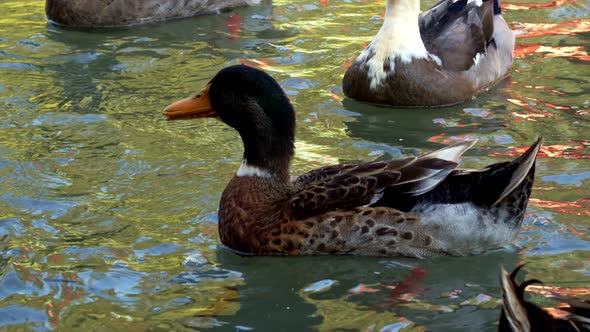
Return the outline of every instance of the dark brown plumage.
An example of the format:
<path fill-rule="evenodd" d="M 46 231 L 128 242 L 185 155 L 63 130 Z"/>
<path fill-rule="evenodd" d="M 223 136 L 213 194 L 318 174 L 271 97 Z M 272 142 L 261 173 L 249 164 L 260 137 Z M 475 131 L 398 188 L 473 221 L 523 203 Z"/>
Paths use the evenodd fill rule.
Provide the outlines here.
<path fill-rule="evenodd" d="M 524 292 L 527 286 L 536 283 L 541 283 L 537 280 L 528 280 L 520 284 L 515 280 L 518 273 L 524 265 L 520 265 L 509 275 L 502 267 L 501 274 L 501 279 L 503 306 L 498 330 L 502 332 L 527 332 L 531 331 L 548 332 L 590 331 L 590 302 L 585 302 L 555 294 L 553 295 L 556 299 L 569 305 L 560 309 L 571 313 L 569 316 L 561 318 L 555 318 L 542 308 L 524 299 Z"/>
<path fill-rule="evenodd" d="M 244 161 L 223 192 L 219 208 L 219 230 L 222 243 L 236 251 L 251 254 L 313 255 L 318 254 L 391 256 L 402 255 L 419 257 L 437 255 L 465 255 L 507 245 L 518 232 L 533 183 L 535 158 L 541 146 L 541 139 L 515 161 L 490 165 L 482 170 L 463 170 L 458 168 L 459 157 L 476 142 L 464 142 L 416 157 L 395 160 L 333 165 L 315 169 L 294 179 L 289 178 L 288 168 L 294 152 L 295 117 L 293 108 L 277 82 L 264 72 L 245 66 L 233 66 L 221 70 L 203 90 L 193 96 L 170 105 L 163 113 L 170 118 L 216 116 L 239 132 L 244 144 Z"/>
<path fill-rule="evenodd" d="M 465 101 L 509 75 L 513 60 L 514 36 L 504 20 L 499 10 L 499 0 L 457 0 L 443 0 L 418 16 L 419 0 L 388 0 L 386 14 L 383 26 L 371 43 L 352 64 L 347 71 L 343 80 L 343 90 L 346 96 L 357 100 L 403 106 L 443 106 L 455 104 Z M 418 17 L 415 21 L 411 20 L 405 21 L 402 15 Z M 402 12 L 398 17 L 392 12 Z"/>

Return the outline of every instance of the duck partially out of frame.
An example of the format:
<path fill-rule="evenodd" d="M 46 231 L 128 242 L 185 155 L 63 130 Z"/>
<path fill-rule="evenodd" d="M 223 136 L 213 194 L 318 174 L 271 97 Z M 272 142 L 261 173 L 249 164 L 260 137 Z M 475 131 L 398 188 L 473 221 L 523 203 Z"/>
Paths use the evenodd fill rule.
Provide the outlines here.
<path fill-rule="evenodd" d="M 388 0 L 383 25 L 371 42 L 361 53 L 348 69 L 343 79 L 343 90 L 345 95 L 356 100 L 400 106 L 447 106 L 463 102 L 492 86 L 510 74 L 513 58 L 515 37 L 502 16 L 500 0 L 442 0 L 429 10 L 419 14 L 420 0 Z"/>
<path fill-rule="evenodd" d="M 262 0 L 46 0 L 46 14 L 48 19 L 55 24 L 72 27 L 118 27 L 149 23 L 214 13 L 229 8 L 259 4 Z"/>
<path fill-rule="evenodd" d="M 553 298 L 566 305 L 558 307 L 562 312 L 567 314 L 561 317 L 555 317 L 547 311 L 533 303 L 526 300 L 524 296 L 527 286 L 541 282 L 535 279 L 529 280 L 519 284 L 516 280 L 516 276 L 523 266 L 521 264 L 510 274 L 501 268 L 501 283 L 503 304 L 498 331 L 504 332 L 577 332 L 590 331 L 590 301 L 562 295 L 555 292 L 548 291 Z"/>

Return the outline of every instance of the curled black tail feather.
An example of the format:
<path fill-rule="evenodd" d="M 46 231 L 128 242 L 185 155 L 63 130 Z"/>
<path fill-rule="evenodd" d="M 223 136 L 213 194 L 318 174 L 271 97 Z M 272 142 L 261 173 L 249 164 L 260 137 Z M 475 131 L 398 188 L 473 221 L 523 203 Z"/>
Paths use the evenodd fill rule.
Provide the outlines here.
<path fill-rule="evenodd" d="M 500 15 L 502 14 L 501 7 L 501 0 L 494 0 L 494 15 Z"/>
<path fill-rule="evenodd" d="M 501 283 L 503 304 L 499 324 L 498 331 L 503 332 L 510 332 L 514 331 L 523 332 L 553 332 L 557 331 L 570 332 L 579 332 L 590 331 L 590 302 L 567 297 L 556 294 L 552 294 L 558 301 L 567 303 L 570 307 L 561 309 L 568 311 L 572 314 L 562 318 L 555 318 L 542 308 L 524 299 L 524 291 L 529 284 L 540 283 L 538 280 L 532 279 L 519 284 L 516 280 L 516 276 L 523 265 L 519 265 L 513 272 L 509 274 L 502 268 L 500 282 Z"/>

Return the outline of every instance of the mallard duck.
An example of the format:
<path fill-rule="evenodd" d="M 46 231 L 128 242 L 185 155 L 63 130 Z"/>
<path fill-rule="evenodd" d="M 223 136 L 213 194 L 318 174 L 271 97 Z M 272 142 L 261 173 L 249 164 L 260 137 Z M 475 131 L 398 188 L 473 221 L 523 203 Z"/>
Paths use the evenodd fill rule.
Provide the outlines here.
<path fill-rule="evenodd" d="M 465 255 L 505 245 L 513 239 L 520 227 L 533 183 L 535 159 L 542 143 L 540 139 L 522 155 L 513 161 L 494 164 L 480 170 L 458 169 L 460 156 L 474 145 L 474 141 L 458 143 L 423 155 L 396 160 L 334 165 L 318 168 L 295 178 L 289 177 L 289 166 L 294 153 L 295 112 L 288 98 L 276 81 L 263 71 L 242 65 L 223 68 L 199 93 L 169 105 L 162 113 L 170 119 L 216 117 L 239 132 L 244 146 L 243 162 L 221 196 L 218 215 L 220 242 L 235 251 L 250 254 L 312 255 L 317 254 L 391 256 L 402 255 L 420 257 L 438 255 Z"/>
<path fill-rule="evenodd" d="M 560 331 L 564 332 L 569 331 L 590 331 L 590 302 L 585 302 L 572 298 L 554 294 L 556 299 L 569 305 L 560 309 L 571 313 L 570 315 L 560 318 L 556 318 L 540 307 L 524 299 L 524 292 L 526 287 L 534 283 L 541 283 L 537 280 L 528 280 L 519 285 L 515 279 L 523 265 L 519 265 L 510 275 L 502 267 L 501 272 L 501 283 L 503 303 L 499 326 L 499 331 L 503 332 L 556 331 Z"/>
<path fill-rule="evenodd" d="M 227 8 L 259 4 L 262 0 L 215 0 L 211 1 L 203 0 L 109 0 L 105 1 L 89 0 L 46 0 L 46 15 L 50 21 L 59 25 L 78 27 L 106 27 L 125 26 L 162 21 L 199 15 L 214 13 Z"/>
<path fill-rule="evenodd" d="M 346 96 L 357 100 L 401 106 L 445 106 L 460 103 L 490 87 L 509 74 L 513 62 L 514 36 L 502 16 L 500 8 L 500 0 L 442 0 L 433 7 L 419 15 L 420 0 L 388 0 L 383 25 L 370 44 L 361 53 L 347 70 L 343 80 L 343 89 Z"/>

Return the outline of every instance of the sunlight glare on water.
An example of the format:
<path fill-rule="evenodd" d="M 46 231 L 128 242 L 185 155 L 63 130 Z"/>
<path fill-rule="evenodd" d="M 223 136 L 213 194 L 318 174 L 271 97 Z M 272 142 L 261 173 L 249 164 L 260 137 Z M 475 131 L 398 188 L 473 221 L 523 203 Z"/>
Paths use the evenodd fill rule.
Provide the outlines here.
<path fill-rule="evenodd" d="M 499 311 L 499 265 L 510 269 L 520 262 L 527 263 L 524 275 L 561 287 L 587 287 L 590 279 L 590 77 L 588 47 L 590 5 L 588 0 L 504 0 L 505 18 L 518 35 L 513 76 L 466 104 L 444 109 L 393 109 L 344 99 L 340 86 L 344 71 L 381 26 L 384 0 L 297 0 L 236 9 L 216 15 L 124 29 L 77 31 L 46 24 L 43 1 L 0 0 L 0 224 L 0 329 L 49 330 L 215 330 L 300 331 L 313 330 L 396 331 L 429 330 L 434 331 L 495 330 Z M 470 257 L 445 257 L 423 260 L 344 257 L 241 258 L 218 245 L 217 204 L 224 186 L 240 165 L 242 148 L 238 134 L 216 120 L 167 122 L 159 113 L 168 103 L 197 91 L 221 68 L 239 62 L 266 70 L 282 84 L 297 111 L 297 150 L 292 170 L 296 175 L 318 166 L 340 162 L 397 157 L 419 153 L 456 141 L 478 138 L 479 142 L 464 158 L 465 166 L 478 167 L 515 157 L 542 135 L 546 140 L 538 161 L 535 188 L 516 247 Z M 435 0 L 422 1 L 422 9 L 432 6 Z"/>

